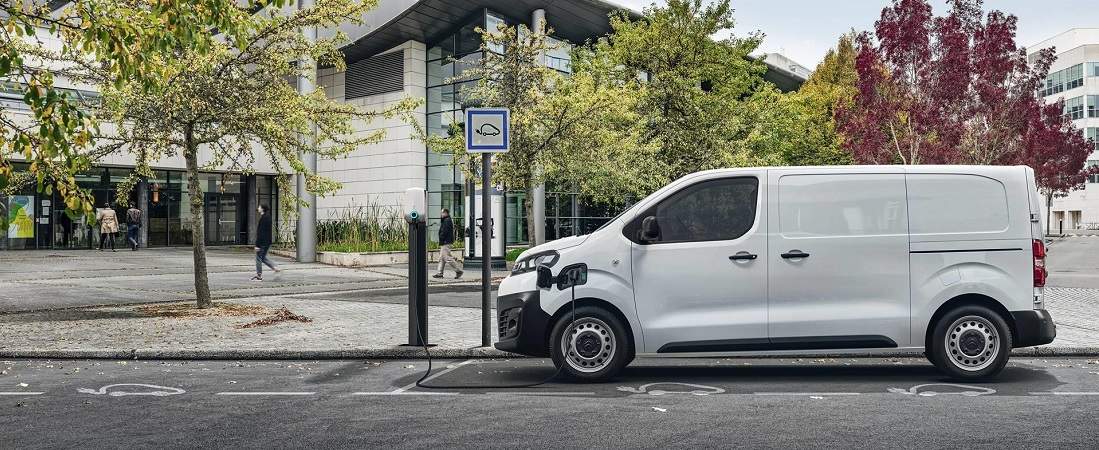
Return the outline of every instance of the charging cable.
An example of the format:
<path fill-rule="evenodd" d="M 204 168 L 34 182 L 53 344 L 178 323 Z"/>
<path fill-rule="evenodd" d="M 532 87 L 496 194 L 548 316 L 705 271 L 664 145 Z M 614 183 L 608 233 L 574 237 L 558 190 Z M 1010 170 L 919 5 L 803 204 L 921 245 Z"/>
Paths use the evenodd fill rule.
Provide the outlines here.
<path fill-rule="evenodd" d="M 428 364 L 428 369 L 423 375 L 415 384 L 418 387 L 430 389 L 512 389 L 536 387 L 549 382 L 561 375 L 563 371 L 564 363 L 556 370 L 554 374 L 540 381 L 532 383 L 505 385 L 428 385 L 424 382 L 431 376 L 433 361 L 427 344 L 424 340 L 417 321 L 417 333 L 423 346 Z M 571 285 L 570 290 L 571 296 L 570 305 L 571 309 L 570 318 L 570 327 L 576 322 L 575 309 L 575 287 L 579 277 L 578 272 L 574 271 L 569 273 L 569 275 Z"/>

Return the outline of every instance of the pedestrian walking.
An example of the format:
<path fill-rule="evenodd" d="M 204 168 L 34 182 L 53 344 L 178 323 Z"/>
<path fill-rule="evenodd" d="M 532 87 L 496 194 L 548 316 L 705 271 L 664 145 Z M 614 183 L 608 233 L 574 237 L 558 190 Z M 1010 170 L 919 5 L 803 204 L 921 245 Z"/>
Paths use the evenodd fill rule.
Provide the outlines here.
<path fill-rule="evenodd" d="M 438 271 L 432 278 L 443 278 L 446 265 L 451 266 L 456 273 L 455 279 L 459 279 L 463 275 L 463 271 L 452 254 L 451 249 L 453 243 L 455 239 L 454 234 L 453 222 L 449 214 L 449 210 L 445 208 L 441 210 L 441 221 L 439 230 L 438 241 L 440 245 L 440 255 Z"/>
<path fill-rule="evenodd" d="M 131 206 L 127 211 L 126 215 L 127 221 L 127 237 L 133 251 L 137 251 L 140 244 L 140 231 L 143 220 L 143 212 L 135 206 Z"/>
<path fill-rule="evenodd" d="M 271 216 L 267 205 L 260 205 L 257 210 L 260 215 L 258 223 L 255 248 L 256 254 L 256 275 L 250 280 L 257 281 L 262 281 L 262 268 L 265 264 L 277 273 L 282 272 L 267 257 L 268 252 L 273 242 L 272 232 L 273 228 Z"/>
<path fill-rule="evenodd" d="M 117 216 L 109 201 L 104 203 L 103 208 L 99 209 L 97 213 L 97 220 L 100 226 L 100 240 L 99 251 L 104 250 L 105 245 L 109 243 L 112 252 L 116 252 L 114 242 L 115 236 L 119 231 L 119 224 Z"/>

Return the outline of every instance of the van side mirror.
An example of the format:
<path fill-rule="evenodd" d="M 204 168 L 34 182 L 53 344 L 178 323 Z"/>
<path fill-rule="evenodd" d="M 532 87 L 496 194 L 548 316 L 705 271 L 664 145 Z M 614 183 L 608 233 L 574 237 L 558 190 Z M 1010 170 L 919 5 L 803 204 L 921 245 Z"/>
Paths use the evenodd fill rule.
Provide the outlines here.
<path fill-rule="evenodd" d="M 655 216 L 649 216 L 644 218 L 641 224 L 640 233 L 640 237 L 642 241 L 649 242 L 659 241 L 661 237 L 661 231 L 659 225 Z"/>
<path fill-rule="evenodd" d="M 544 265 L 537 266 L 537 279 L 536 284 L 538 288 L 543 289 L 548 289 L 552 287 L 554 282 L 554 278 L 552 272 L 550 268 Z"/>

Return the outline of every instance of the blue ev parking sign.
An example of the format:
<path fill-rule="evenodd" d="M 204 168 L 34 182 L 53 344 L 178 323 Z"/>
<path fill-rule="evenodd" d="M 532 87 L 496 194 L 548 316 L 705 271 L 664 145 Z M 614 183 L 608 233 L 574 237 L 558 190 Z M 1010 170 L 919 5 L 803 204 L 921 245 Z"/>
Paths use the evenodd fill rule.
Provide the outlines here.
<path fill-rule="evenodd" d="M 467 108 L 465 118 L 466 148 L 468 153 L 496 153 L 509 151 L 509 110 L 505 108 Z"/>

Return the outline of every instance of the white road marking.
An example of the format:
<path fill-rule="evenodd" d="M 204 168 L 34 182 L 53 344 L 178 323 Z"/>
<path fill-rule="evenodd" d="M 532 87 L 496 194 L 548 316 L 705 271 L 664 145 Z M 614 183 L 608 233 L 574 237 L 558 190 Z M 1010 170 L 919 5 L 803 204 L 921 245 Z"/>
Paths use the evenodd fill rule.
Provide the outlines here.
<path fill-rule="evenodd" d="M 457 395 L 459 394 L 456 392 L 416 392 L 394 391 L 386 391 L 384 392 L 355 392 L 350 395 L 357 396 L 434 396 Z"/>
<path fill-rule="evenodd" d="M 106 395 L 114 397 L 125 396 L 151 396 L 162 397 L 182 394 L 186 392 L 184 389 L 146 384 L 123 383 L 121 384 L 114 384 L 105 386 L 97 390 L 85 388 L 78 388 L 77 392 L 86 394 L 97 395 Z M 135 387 L 144 389 L 146 390 L 132 391 L 121 390 L 118 388 L 133 388 Z"/>
<path fill-rule="evenodd" d="M 315 392 L 247 392 L 238 391 L 234 392 L 219 392 L 214 395 L 235 396 L 304 396 L 315 395 Z"/>
<path fill-rule="evenodd" d="M 1031 395 L 1051 395 L 1074 396 L 1099 396 L 1099 392 L 1030 392 Z"/>
<path fill-rule="evenodd" d="M 768 396 L 846 396 L 861 395 L 861 393 L 853 392 L 754 392 L 753 395 Z"/>
<path fill-rule="evenodd" d="M 958 395 L 970 397 L 993 394 L 997 392 L 995 389 L 977 386 L 972 386 L 959 384 L 939 383 L 933 383 L 929 384 L 922 384 L 914 386 L 908 389 L 898 388 L 888 388 L 887 392 L 905 395 L 913 395 L 927 397 L 942 395 Z M 941 392 L 930 389 L 930 387 L 946 387 L 955 390 Z M 964 389 L 959 391 L 956 389 Z"/>
<path fill-rule="evenodd" d="M 437 378 L 460 368 L 464 366 L 478 361 L 474 359 L 469 359 L 446 369 L 442 371 L 438 372 L 424 380 L 424 384 Z M 393 393 L 400 393 L 405 392 L 417 386 L 417 383 L 415 382 L 393 391 Z"/>
<path fill-rule="evenodd" d="M 658 396 L 672 394 L 685 394 L 697 396 L 702 396 L 725 393 L 724 389 L 711 386 L 696 384 L 673 382 L 659 382 L 646 384 L 636 388 L 625 386 L 621 386 L 617 387 L 617 391 L 633 393 L 639 395 L 646 395 Z M 655 386 L 665 387 L 662 389 L 654 389 Z M 688 388 L 688 390 L 683 390 L 683 388 Z"/>
<path fill-rule="evenodd" d="M 530 392 L 516 391 L 489 391 L 484 394 L 497 395 L 518 395 L 541 396 L 562 396 L 585 395 L 595 395 L 595 392 L 540 392 L 534 391 Z"/>
<path fill-rule="evenodd" d="M 45 392 L 0 392 L 0 396 L 24 396 L 43 395 Z"/>

